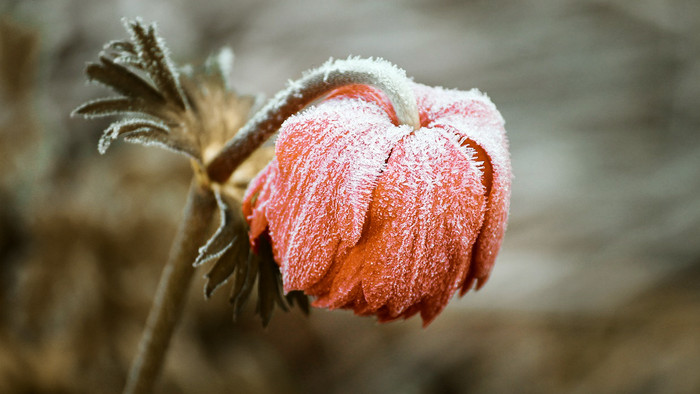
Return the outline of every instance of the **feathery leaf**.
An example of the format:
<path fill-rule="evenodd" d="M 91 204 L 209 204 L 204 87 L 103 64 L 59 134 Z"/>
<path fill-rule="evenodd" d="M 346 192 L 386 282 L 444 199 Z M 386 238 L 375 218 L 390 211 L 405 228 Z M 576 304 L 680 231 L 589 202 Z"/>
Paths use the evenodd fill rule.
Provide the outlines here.
<path fill-rule="evenodd" d="M 116 63 L 106 56 L 99 56 L 100 63 L 89 63 L 86 68 L 86 73 L 89 80 L 99 82 L 119 93 L 127 97 L 140 98 L 147 101 L 165 103 L 164 97 L 148 82 L 124 66 Z"/>
<path fill-rule="evenodd" d="M 168 110 L 162 105 L 156 104 L 139 99 L 124 97 L 107 97 L 87 102 L 75 109 L 71 115 L 74 116 L 79 115 L 89 119 L 95 118 L 128 114 L 139 115 L 144 115 L 159 119 L 166 123 L 177 123 L 176 114 Z"/>
<path fill-rule="evenodd" d="M 143 108 L 140 102 L 129 98 L 121 97 L 110 97 L 90 101 L 85 103 L 74 110 L 71 115 L 73 116 L 78 115 L 88 118 L 92 118 L 110 116 L 116 115 L 127 112 L 141 112 Z"/>
<path fill-rule="evenodd" d="M 98 149 L 100 153 L 104 154 L 112 142 L 120 136 L 129 133 L 133 133 L 143 129 L 146 130 L 152 130 L 157 133 L 168 134 L 168 127 L 162 123 L 157 121 L 142 119 L 126 119 L 112 124 L 108 129 L 106 129 L 98 144 Z"/>
<path fill-rule="evenodd" d="M 144 66 L 157 88 L 165 97 L 169 101 L 175 102 L 180 109 L 185 110 L 187 106 L 179 81 L 179 76 L 168 55 L 167 50 L 162 40 L 156 33 L 154 23 L 146 27 L 138 20 L 131 22 L 126 22 L 126 26 L 132 36 L 139 57 L 143 59 Z"/>

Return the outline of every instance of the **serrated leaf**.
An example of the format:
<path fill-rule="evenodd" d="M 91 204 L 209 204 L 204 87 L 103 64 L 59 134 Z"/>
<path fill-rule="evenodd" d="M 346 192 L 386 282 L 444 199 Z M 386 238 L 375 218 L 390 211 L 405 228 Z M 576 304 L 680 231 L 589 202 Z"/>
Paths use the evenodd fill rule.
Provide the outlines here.
<path fill-rule="evenodd" d="M 105 85 L 124 97 L 106 98 L 89 102 L 75 110 L 74 114 L 90 118 L 113 115 L 125 115 L 150 120 L 161 120 L 169 134 L 160 132 L 158 127 L 143 127 L 130 126 L 118 133 L 114 128 L 122 128 L 123 124 L 116 124 L 101 139 L 98 147 L 101 152 L 105 151 L 117 136 L 122 135 L 129 141 L 147 145 L 155 145 L 184 154 L 204 166 L 204 154 L 215 155 L 217 149 L 233 136 L 245 121 L 250 110 L 249 98 L 241 98 L 228 90 L 223 76 L 227 74 L 232 58 L 231 52 L 223 49 L 209 71 L 191 68 L 189 77 L 186 72 L 180 76 L 172 63 L 164 43 L 156 33 L 155 24 L 147 25 L 138 19 L 134 21 L 123 21 L 132 41 L 112 41 L 105 46 L 97 63 L 88 64 L 86 68 L 88 79 Z"/>
<path fill-rule="evenodd" d="M 86 68 L 86 73 L 89 80 L 99 82 L 112 89 L 116 92 L 128 97 L 139 98 L 145 101 L 155 103 L 165 104 L 165 98 L 148 82 L 124 66 L 116 63 L 107 57 L 99 56 L 100 63 L 90 63 Z"/>
<path fill-rule="evenodd" d="M 157 88 L 164 96 L 168 101 L 173 102 L 181 109 L 186 109 L 187 105 L 179 81 L 179 76 L 169 57 L 167 50 L 162 40 L 156 33 L 154 24 L 145 27 L 140 20 L 126 23 L 126 27 L 130 32 L 138 53 L 139 57 L 143 59 L 144 66 Z"/>

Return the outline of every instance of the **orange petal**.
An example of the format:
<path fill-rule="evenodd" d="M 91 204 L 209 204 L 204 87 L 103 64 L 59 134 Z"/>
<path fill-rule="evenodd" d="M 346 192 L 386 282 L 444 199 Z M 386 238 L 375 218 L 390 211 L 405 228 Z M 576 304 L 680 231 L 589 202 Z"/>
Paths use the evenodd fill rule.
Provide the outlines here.
<path fill-rule="evenodd" d="M 399 318 L 414 304 L 430 299 L 440 299 L 439 307 L 427 312 L 426 318 L 432 318 L 441 310 L 458 287 L 468 270 L 471 250 L 483 221 L 485 200 L 480 171 L 468 148 L 461 147 L 456 137 L 437 129 L 422 128 L 400 141 L 394 149 L 376 188 L 370 208 L 367 229 L 357 247 L 364 261 L 361 276 L 363 293 L 371 311 L 382 311 L 386 319 Z M 332 292 L 342 288 L 334 282 Z"/>
<path fill-rule="evenodd" d="M 266 208 L 271 196 L 275 194 L 275 188 L 277 181 L 278 164 L 275 158 L 250 182 L 243 199 L 242 206 L 242 211 L 247 220 L 250 227 L 249 232 L 249 238 L 252 246 L 255 247 L 255 240 L 264 232 L 268 225 L 266 212 Z"/>
<path fill-rule="evenodd" d="M 357 100 L 331 99 L 288 119 L 282 126 L 276 147 L 276 153 L 279 164 L 278 184 L 275 198 L 270 201 L 267 214 L 270 234 L 275 243 L 276 257 L 282 271 L 285 290 L 306 289 L 322 279 L 335 259 L 357 243 L 361 235 L 372 193 L 384 163 L 396 141 L 411 131 L 409 127 L 396 127 L 379 105 L 370 102 Z"/>
<path fill-rule="evenodd" d="M 467 92 L 418 85 L 416 89 L 419 105 L 423 110 L 422 117 L 427 125 L 446 129 L 460 136 L 465 144 L 473 146 L 482 160 L 486 161 L 484 166 L 486 170 L 484 183 L 489 190 L 484 224 L 474 248 L 472 267 L 462 287 L 461 294 L 469 290 L 475 281 L 479 289 L 488 278 L 501 244 L 505 232 L 509 207 L 511 183 L 511 166 L 503 118 L 488 97 L 474 89 Z"/>

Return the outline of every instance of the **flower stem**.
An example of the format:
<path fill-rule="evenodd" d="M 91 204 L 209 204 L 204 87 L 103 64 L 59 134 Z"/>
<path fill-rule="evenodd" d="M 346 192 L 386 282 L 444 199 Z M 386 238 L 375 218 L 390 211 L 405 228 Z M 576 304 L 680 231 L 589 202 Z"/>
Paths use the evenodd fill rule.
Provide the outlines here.
<path fill-rule="evenodd" d="M 207 173 L 212 181 L 222 183 L 226 181 L 234 170 L 258 147 L 274 133 L 275 133 L 286 119 L 329 91 L 346 85 L 359 84 L 372 85 L 384 91 L 394 107 L 399 121 L 416 129 L 420 128 L 416 99 L 405 71 L 384 60 L 351 58 L 346 60 L 330 61 L 318 68 L 308 72 L 299 80 L 290 82 L 288 88 L 280 92 L 240 129 L 237 135 L 231 140 L 207 166 Z"/>
<path fill-rule="evenodd" d="M 192 264 L 197 258 L 200 246 L 206 243 L 211 220 L 217 206 L 215 197 L 207 181 L 224 183 L 235 169 L 256 149 L 279 128 L 286 119 L 329 91 L 346 85 L 359 84 L 372 85 L 384 91 L 394 107 L 399 123 L 419 129 L 419 118 L 416 100 L 410 82 L 404 71 L 386 61 L 370 59 L 348 59 L 328 62 L 320 68 L 308 72 L 300 79 L 289 84 L 288 88 L 280 92 L 247 123 L 207 166 L 206 171 L 208 178 L 198 171 L 199 166 L 195 166 L 195 179 L 191 186 L 185 213 L 172 247 L 169 260 L 163 271 L 151 310 L 139 346 L 138 353 L 133 362 L 124 392 L 132 394 L 151 392 L 155 381 L 162 368 L 165 355 L 175 327 L 182 313 L 192 277 L 195 269 Z"/>
<path fill-rule="evenodd" d="M 195 179 L 192 183 L 183 217 L 171 249 L 169 260 L 162 273 L 158 287 L 139 346 L 137 355 L 132 364 L 124 393 L 151 393 L 153 385 L 162 368 L 165 355 L 174 329 L 182 313 L 194 271 L 193 263 L 198 255 L 199 247 L 206 242 L 211 219 L 216 209 L 216 201 L 212 192 Z"/>

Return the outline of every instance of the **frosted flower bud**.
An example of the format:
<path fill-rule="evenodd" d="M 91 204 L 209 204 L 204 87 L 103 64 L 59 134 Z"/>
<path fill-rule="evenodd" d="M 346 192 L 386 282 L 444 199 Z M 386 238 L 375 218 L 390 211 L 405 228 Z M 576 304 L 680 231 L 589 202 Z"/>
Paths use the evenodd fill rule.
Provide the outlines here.
<path fill-rule="evenodd" d="M 488 98 L 477 90 L 461 91 L 430 87 L 412 83 L 417 98 L 420 123 L 419 129 L 399 124 L 391 103 L 381 91 L 365 85 L 354 85 L 338 89 L 317 105 L 287 119 L 282 126 L 276 144 L 276 158 L 250 183 L 242 208 L 249 224 L 252 244 L 261 236 L 269 236 L 275 260 L 280 267 L 285 291 L 300 290 L 316 298 L 313 305 L 319 307 L 351 309 L 358 315 L 374 315 L 383 322 L 420 314 L 426 326 L 434 319 L 458 289 L 462 295 L 473 287 L 480 288 L 488 279 L 505 231 L 510 197 L 511 169 L 503 118 Z"/>

